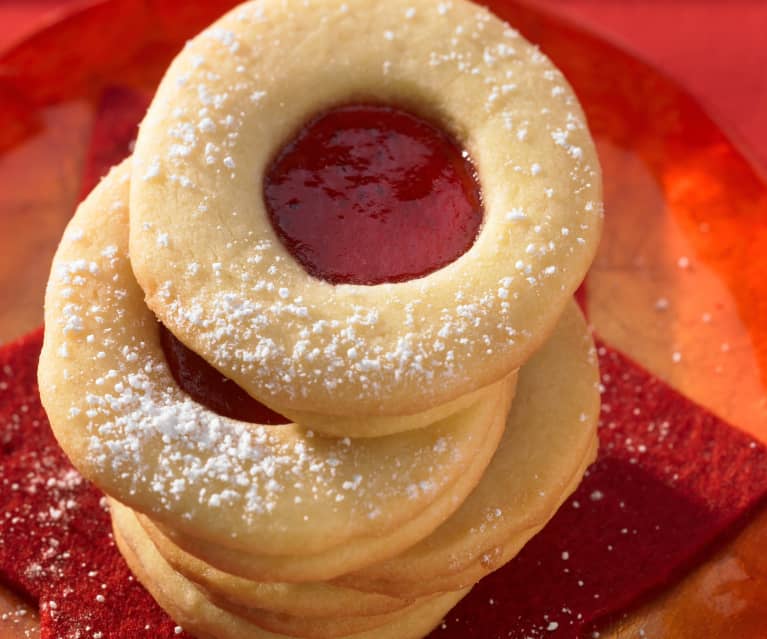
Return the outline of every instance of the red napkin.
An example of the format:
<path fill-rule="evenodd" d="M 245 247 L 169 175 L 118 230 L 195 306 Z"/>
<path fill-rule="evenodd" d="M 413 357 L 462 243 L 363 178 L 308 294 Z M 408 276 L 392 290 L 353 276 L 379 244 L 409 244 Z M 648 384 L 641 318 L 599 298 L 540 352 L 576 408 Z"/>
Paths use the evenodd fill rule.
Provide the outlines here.
<path fill-rule="evenodd" d="M 103 495 L 76 472 L 55 441 L 39 399 L 36 380 L 37 362 L 42 342 L 42 329 L 0 349 L 0 513 L 0 578 L 21 594 L 40 603 L 41 639 L 80 637 L 109 639 L 147 637 L 175 637 L 175 625 L 133 578 L 114 544 Z"/>

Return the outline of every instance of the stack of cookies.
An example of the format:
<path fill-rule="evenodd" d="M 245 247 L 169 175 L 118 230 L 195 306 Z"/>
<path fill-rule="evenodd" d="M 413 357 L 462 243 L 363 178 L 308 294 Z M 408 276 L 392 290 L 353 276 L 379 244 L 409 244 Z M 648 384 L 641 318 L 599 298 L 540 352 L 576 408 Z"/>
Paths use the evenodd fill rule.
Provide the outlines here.
<path fill-rule="evenodd" d="M 56 436 L 74 464 L 109 496 L 116 543 L 136 576 L 179 624 L 199 637 L 414 638 L 425 636 L 480 578 L 511 560 L 575 488 L 597 452 L 598 374 L 593 342 L 572 296 L 593 258 L 602 226 L 599 166 L 579 105 L 562 76 L 541 53 L 493 15 L 468 2 L 293 0 L 262 0 L 241 5 L 188 43 L 164 77 L 138 135 L 133 157 L 114 169 L 79 207 L 56 253 L 46 297 L 46 332 L 39 372 L 41 395 Z M 420 278 L 371 285 L 334 284 L 309 275 L 274 231 L 263 199 L 264 176 L 277 151 L 316 113 L 359 100 L 400 105 L 440 123 L 467 148 L 475 162 L 485 210 L 482 225 L 471 247 L 455 261 Z M 244 392 L 291 422 L 275 425 L 251 423 L 222 414 L 195 400 L 168 364 L 158 320 L 171 335 Z"/>

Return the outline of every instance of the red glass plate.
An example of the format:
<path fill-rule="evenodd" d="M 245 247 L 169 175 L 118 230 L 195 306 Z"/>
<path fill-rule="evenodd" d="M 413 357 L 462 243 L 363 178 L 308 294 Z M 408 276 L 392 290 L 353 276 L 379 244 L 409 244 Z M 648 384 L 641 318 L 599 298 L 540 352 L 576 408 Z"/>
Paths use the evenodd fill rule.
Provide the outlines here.
<path fill-rule="evenodd" d="M 718 128 L 684 92 L 638 60 L 557 19 L 506 0 L 487 3 L 551 56 L 574 86 L 586 110 L 603 164 L 607 218 L 605 237 L 587 283 L 587 307 L 600 335 L 689 397 L 767 443 L 767 258 L 767 187 Z M 41 322 L 42 296 L 51 257 L 59 237 L 91 175 L 83 177 L 83 162 L 92 132 L 94 113 L 108 86 L 151 93 L 171 57 L 187 39 L 231 5 L 231 0 L 189 4 L 165 0 L 99 2 L 37 33 L 2 57 L 0 94 L 0 342 L 23 333 Z M 767 637 L 767 567 L 757 550 L 767 539 L 767 516 L 762 514 L 702 566 L 601 636 L 638 636 L 640 626 L 649 637 Z"/>

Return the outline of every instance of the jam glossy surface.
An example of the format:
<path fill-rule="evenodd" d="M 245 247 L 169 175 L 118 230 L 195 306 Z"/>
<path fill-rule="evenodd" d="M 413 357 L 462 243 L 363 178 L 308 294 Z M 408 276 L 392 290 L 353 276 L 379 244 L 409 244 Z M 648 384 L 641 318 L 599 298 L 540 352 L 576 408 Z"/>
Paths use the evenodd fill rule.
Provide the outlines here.
<path fill-rule="evenodd" d="M 333 283 L 372 284 L 403 281 L 424 276 L 454 261 L 472 246 L 482 221 L 482 204 L 474 169 L 466 154 L 447 134 L 431 124 L 399 108 L 379 105 L 350 105 L 331 110 L 311 120 L 278 154 L 265 177 L 264 198 L 275 230 L 286 247 L 310 274 Z"/>

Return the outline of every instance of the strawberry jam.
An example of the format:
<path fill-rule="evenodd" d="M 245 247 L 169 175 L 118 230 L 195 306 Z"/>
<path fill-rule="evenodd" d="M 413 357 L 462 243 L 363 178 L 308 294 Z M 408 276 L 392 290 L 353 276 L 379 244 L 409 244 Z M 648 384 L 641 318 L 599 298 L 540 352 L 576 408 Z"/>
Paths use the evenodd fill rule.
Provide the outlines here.
<path fill-rule="evenodd" d="M 472 164 L 454 140 L 435 126 L 399 108 L 376 105 L 351 105 L 331 110 L 311 120 L 277 155 L 264 178 L 264 198 L 273 227 L 282 242 L 310 275 L 337 284 L 376 284 L 420 278 L 452 262 L 472 246 L 483 219 L 480 191 Z M 161 342 L 172 373 L 178 385 L 196 401 L 221 415 L 253 423 L 274 424 L 286 423 L 285 419 L 263 406 L 161 327 Z"/>
<path fill-rule="evenodd" d="M 472 246 L 483 219 L 479 185 L 467 154 L 447 134 L 431 124 L 399 108 L 375 105 L 353 105 L 334 109 L 311 120 L 276 156 L 265 177 L 264 198 L 276 234 L 309 274 L 332 283 L 375 284 L 420 278 L 454 261 Z"/>

